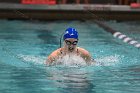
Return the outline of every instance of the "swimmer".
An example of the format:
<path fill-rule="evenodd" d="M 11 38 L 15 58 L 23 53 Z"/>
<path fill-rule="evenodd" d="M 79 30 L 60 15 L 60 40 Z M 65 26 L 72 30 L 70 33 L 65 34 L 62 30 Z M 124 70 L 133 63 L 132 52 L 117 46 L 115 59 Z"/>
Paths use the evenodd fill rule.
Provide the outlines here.
<path fill-rule="evenodd" d="M 67 28 L 64 33 L 63 37 L 64 45 L 63 47 L 56 50 L 49 55 L 47 60 L 46 63 L 47 65 L 51 65 L 54 61 L 55 63 L 57 59 L 62 58 L 66 55 L 75 55 L 79 56 L 84 59 L 87 64 L 90 65 L 91 63 L 91 57 L 90 53 L 86 50 L 82 48 L 78 47 L 77 48 L 78 40 L 79 40 L 78 37 L 78 33 L 76 29 L 74 28 Z"/>

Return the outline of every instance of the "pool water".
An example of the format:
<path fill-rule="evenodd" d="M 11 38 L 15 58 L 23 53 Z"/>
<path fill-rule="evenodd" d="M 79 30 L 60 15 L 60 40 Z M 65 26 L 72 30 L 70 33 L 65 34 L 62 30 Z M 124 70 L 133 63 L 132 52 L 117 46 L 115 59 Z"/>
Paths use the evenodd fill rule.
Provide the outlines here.
<path fill-rule="evenodd" d="M 79 93 L 133 93 L 140 93 L 140 49 L 136 48 L 132 46 L 122 42 L 122 41 L 115 38 L 109 33 L 105 31 L 93 22 L 91 21 L 54 21 L 50 22 L 34 21 L 25 21 L 11 20 L 13 21 L 5 20 L 0 20 L 0 81 L 0 89 L 1 93 Z M 79 32 L 79 42 L 78 46 L 82 47 L 89 51 L 94 59 L 97 63 L 93 66 L 75 66 L 71 67 L 67 66 L 57 66 L 47 67 L 44 63 L 48 55 L 53 51 L 59 47 L 59 43 L 60 37 L 63 32 L 67 27 L 75 27 Z M 140 22 L 126 22 L 106 21 L 105 23 L 117 30 L 135 39 L 140 42 Z"/>

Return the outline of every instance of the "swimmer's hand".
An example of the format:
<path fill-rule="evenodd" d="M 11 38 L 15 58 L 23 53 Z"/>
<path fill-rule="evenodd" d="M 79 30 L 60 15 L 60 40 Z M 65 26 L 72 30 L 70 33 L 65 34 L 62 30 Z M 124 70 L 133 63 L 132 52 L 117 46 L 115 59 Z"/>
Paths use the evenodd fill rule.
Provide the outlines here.
<path fill-rule="evenodd" d="M 47 64 L 45 65 L 49 65 L 48 66 L 52 64 L 55 60 L 54 58 L 50 57 L 49 56 L 45 63 Z"/>

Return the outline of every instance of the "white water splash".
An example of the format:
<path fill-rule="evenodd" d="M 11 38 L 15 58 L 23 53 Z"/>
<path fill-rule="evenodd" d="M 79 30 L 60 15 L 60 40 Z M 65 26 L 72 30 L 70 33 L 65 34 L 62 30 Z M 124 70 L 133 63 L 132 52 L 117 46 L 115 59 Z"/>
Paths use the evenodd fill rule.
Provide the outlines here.
<path fill-rule="evenodd" d="M 62 58 L 59 58 L 55 63 L 54 61 L 54 65 L 60 64 L 66 66 L 86 66 L 87 65 L 84 59 L 81 57 L 74 54 L 68 54 L 70 55 L 66 55 Z"/>
<path fill-rule="evenodd" d="M 110 56 L 108 56 L 97 59 L 95 59 L 96 61 L 97 62 L 93 65 L 98 66 L 110 66 L 114 65 L 119 62 L 119 55 L 113 55 L 115 56 L 112 55 Z"/>
<path fill-rule="evenodd" d="M 71 55 L 66 55 L 62 58 L 59 58 L 57 61 L 53 62 L 52 66 L 53 65 L 59 65 L 72 67 L 83 66 L 87 66 L 86 61 L 81 57 L 74 54 L 69 54 Z M 96 59 L 95 58 L 95 62 L 92 62 L 92 65 L 95 66 L 110 66 L 114 65 L 119 62 L 119 55 L 114 55 L 103 57 Z M 20 54 L 19 53 L 18 58 L 23 59 L 21 60 L 27 63 L 29 62 L 32 63 L 40 65 L 44 65 L 45 63 L 46 57 L 36 56 L 30 55 L 26 55 Z"/>
<path fill-rule="evenodd" d="M 43 60 L 46 58 L 39 56 L 27 55 L 19 54 L 18 57 L 19 58 L 23 61 L 27 63 L 28 62 L 40 65 L 44 64 L 45 61 Z"/>

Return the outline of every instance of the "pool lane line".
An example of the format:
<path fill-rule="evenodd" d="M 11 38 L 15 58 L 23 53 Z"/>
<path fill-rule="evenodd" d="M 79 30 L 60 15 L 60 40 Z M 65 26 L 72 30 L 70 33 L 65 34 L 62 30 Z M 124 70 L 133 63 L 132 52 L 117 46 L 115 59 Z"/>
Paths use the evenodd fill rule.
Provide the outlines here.
<path fill-rule="evenodd" d="M 137 48 L 140 48 L 140 43 L 132 38 L 131 38 L 126 35 L 121 33 L 122 32 L 117 31 L 106 24 L 102 22 L 95 20 L 94 19 L 94 23 L 95 23 L 102 28 L 107 32 L 111 33 L 114 37 L 119 39 L 123 41 L 125 43 L 129 43 L 127 44 L 132 45 Z"/>
<path fill-rule="evenodd" d="M 121 33 L 122 32 L 117 31 L 114 29 L 110 27 L 102 21 L 105 21 L 105 19 L 99 16 L 98 16 L 90 11 L 91 10 L 85 9 L 85 13 L 86 12 L 90 14 L 92 15 L 90 16 L 94 16 L 98 19 L 97 20 L 93 20 L 94 24 L 95 23 L 102 28 L 107 32 L 111 33 L 114 37 L 119 39 L 123 41 L 125 43 L 129 43 L 127 44 L 132 45 L 137 48 L 140 48 L 140 43 L 132 38 L 131 38 L 126 35 Z M 94 11 L 97 11 L 95 8 Z"/>

